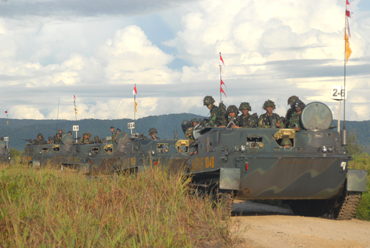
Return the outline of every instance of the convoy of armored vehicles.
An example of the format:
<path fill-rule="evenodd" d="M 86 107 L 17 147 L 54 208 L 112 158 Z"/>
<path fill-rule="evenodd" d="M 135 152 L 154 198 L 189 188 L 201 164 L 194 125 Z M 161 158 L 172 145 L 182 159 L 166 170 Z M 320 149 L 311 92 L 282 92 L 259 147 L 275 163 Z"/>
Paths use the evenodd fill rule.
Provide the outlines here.
<path fill-rule="evenodd" d="M 87 174 L 98 173 L 124 175 L 131 172 L 142 172 L 153 166 L 166 166 L 172 171 L 181 171 L 192 178 L 191 186 L 200 194 L 208 194 L 223 205 L 224 215 L 230 215 L 233 199 L 274 199 L 283 200 L 288 203 L 295 214 L 313 216 L 327 215 L 340 220 L 351 219 L 356 212 L 361 198 L 361 193 L 366 191 L 367 183 L 367 171 L 348 169 L 348 163 L 352 157 L 345 154 L 343 146 L 345 142 L 339 133 L 331 129 L 332 113 L 324 103 L 314 102 L 305 106 L 301 115 L 302 130 L 279 128 L 209 128 L 199 125 L 194 128 L 193 134 L 196 139 L 192 144 L 188 140 L 174 139 L 163 139 L 159 140 L 149 139 L 142 135 L 128 135 L 124 132 L 117 134 L 117 144 L 74 144 L 71 135 L 63 136 L 61 145 L 37 145 L 27 144 L 21 161 L 33 167 L 42 167 L 49 164 L 62 169 L 71 169 Z M 291 142 L 287 145 L 282 141 L 287 139 Z"/>

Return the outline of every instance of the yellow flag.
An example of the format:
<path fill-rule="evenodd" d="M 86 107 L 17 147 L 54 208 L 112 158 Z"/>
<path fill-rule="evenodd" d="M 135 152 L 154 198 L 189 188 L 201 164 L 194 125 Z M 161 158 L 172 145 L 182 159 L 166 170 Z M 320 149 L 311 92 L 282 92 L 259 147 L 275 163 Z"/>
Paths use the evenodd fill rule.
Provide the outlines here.
<path fill-rule="evenodd" d="M 75 107 L 75 111 L 79 111 L 76 109 Z"/>
<path fill-rule="evenodd" d="M 137 103 L 135 99 L 135 113 L 137 113 Z"/>
<path fill-rule="evenodd" d="M 352 51 L 349 44 L 349 38 L 346 32 L 345 33 L 345 47 L 346 59 L 346 63 L 348 63 L 349 58 L 352 52 Z"/>
<path fill-rule="evenodd" d="M 76 111 L 75 114 L 78 114 Z"/>
<path fill-rule="evenodd" d="M 7 121 L 7 125 L 9 125 L 9 121 Z"/>

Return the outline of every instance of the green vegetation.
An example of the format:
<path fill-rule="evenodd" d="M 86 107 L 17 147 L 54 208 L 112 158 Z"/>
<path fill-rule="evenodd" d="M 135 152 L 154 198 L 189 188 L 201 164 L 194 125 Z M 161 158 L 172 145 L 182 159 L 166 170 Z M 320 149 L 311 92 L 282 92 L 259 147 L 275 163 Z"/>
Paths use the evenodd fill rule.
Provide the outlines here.
<path fill-rule="evenodd" d="M 352 132 L 350 132 L 348 139 L 348 144 L 345 148 L 346 153 L 352 155 L 358 154 L 362 154 L 364 151 L 364 147 L 358 143 L 357 136 Z"/>
<path fill-rule="evenodd" d="M 234 241 L 229 232 L 229 221 L 221 221 L 220 208 L 213 209 L 210 201 L 206 199 L 202 200 L 188 193 L 187 181 L 179 175 L 171 175 L 158 169 L 149 170 L 144 173 L 119 177 L 106 177 L 90 178 L 70 172 L 47 169 L 40 170 L 30 169 L 17 165 L 10 167 L 0 167 L 0 245 L 7 247 L 34 247 L 38 246 L 51 247 L 161 247 L 216 247 L 231 246 Z"/>
<path fill-rule="evenodd" d="M 350 168 L 357 169 L 368 170 L 367 185 L 367 192 L 362 193 L 362 199 L 359 206 L 357 213 L 355 217 L 361 219 L 370 221 L 370 155 L 367 153 L 361 153 L 363 154 L 358 154 L 353 156 L 353 160 L 349 163 Z"/>

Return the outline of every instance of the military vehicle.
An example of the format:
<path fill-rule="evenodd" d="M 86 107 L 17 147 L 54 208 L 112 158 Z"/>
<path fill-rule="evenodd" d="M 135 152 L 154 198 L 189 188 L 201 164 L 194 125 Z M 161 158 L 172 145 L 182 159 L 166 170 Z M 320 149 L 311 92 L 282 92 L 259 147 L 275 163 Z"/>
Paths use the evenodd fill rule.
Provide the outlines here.
<path fill-rule="evenodd" d="M 66 157 L 62 164 L 61 168 L 62 170 L 66 169 L 75 170 L 80 173 L 88 175 L 101 174 L 113 174 L 113 165 L 119 161 L 121 157 L 125 156 L 126 152 L 126 144 L 129 139 L 128 135 L 124 132 L 120 132 L 116 137 L 117 144 L 115 143 L 105 144 L 107 143 L 81 144 L 73 144 L 71 147 L 71 151 Z M 107 139 L 111 138 L 110 135 Z"/>
<path fill-rule="evenodd" d="M 5 137 L 5 140 L 6 141 L 1 140 L 0 143 L 0 163 L 7 164 L 9 164 L 11 161 L 10 150 L 8 146 L 7 145 L 7 141 L 6 139 L 9 137 Z"/>
<path fill-rule="evenodd" d="M 161 139 L 155 140 L 141 137 L 136 139 L 135 135 L 126 146 L 127 151 L 126 156 L 121 158 L 114 166 L 115 173 L 120 174 L 128 170 L 141 172 L 146 169 L 152 166 L 163 165 L 169 168 L 176 171 L 180 169 L 184 166 L 189 157 L 190 150 L 189 148 L 189 140 L 167 139 Z"/>
<path fill-rule="evenodd" d="M 351 219 L 356 212 L 361 198 L 361 192 L 366 191 L 367 170 L 348 170 L 348 161 L 352 158 L 345 154 L 339 133 L 331 129 L 332 119 L 332 112 L 324 103 L 314 102 L 309 104 L 303 109 L 300 120 L 304 129 L 296 132 L 295 129 L 259 128 L 209 128 L 194 130 L 194 135 L 197 139 L 198 153 L 190 157 L 186 163 L 187 175 L 192 175 L 192 182 L 199 190 L 212 195 L 220 202 L 225 205 L 223 216 L 230 215 L 233 199 L 275 199 L 286 200 L 290 205 L 294 213 L 301 215 L 316 216 L 328 214 L 339 220 Z"/>

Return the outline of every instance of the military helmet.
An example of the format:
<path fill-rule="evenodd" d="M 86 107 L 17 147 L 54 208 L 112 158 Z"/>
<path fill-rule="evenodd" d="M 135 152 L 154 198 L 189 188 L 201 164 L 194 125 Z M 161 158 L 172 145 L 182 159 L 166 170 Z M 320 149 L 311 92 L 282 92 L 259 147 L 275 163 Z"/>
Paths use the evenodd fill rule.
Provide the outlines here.
<path fill-rule="evenodd" d="M 297 99 L 293 102 L 292 106 L 293 108 L 300 107 L 302 108 L 300 109 L 303 109 L 305 105 L 304 104 L 301 100 Z"/>
<path fill-rule="evenodd" d="M 284 138 L 281 143 L 282 147 L 283 146 L 287 145 L 292 146 L 292 144 L 289 138 Z"/>
<path fill-rule="evenodd" d="M 38 133 L 37 137 L 41 136 L 43 139 L 43 137 L 42 133 Z"/>
<path fill-rule="evenodd" d="M 215 102 L 214 98 L 211 96 L 206 96 L 203 100 L 204 105 L 208 106 L 209 105 Z"/>
<path fill-rule="evenodd" d="M 238 108 L 234 105 L 230 105 L 227 109 L 227 113 L 235 113 L 237 115 L 239 111 L 238 112 Z"/>
<path fill-rule="evenodd" d="M 300 98 L 294 95 L 290 97 L 289 96 L 287 103 L 288 105 L 292 105 L 293 104 L 295 100 L 299 99 Z"/>
<path fill-rule="evenodd" d="M 95 135 L 94 140 L 99 140 L 99 138 L 100 137 L 96 136 Z"/>
<path fill-rule="evenodd" d="M 269 100 L 268 100 L 266 101 L 265 101 L 263 105 L 263 109 L 265 110 L 269 107 L 272 107 L 274 110 L 276 107 L 273 101 Z"/>
<path fill-rule="evenodd" d="M 153 127 L 154 128 L 150 128 L 149 131 L 149 135 L 156 134 L 158 133 L 157 129 Z"/>
<path fill-rule="evenodd" d="M 191 120 L 192 125 L 194 122 L 199 123 L 199 120 L 197 118 L 194 118 L 192 119 Z"/>
<path fill-rule="evenodd" d="M 243 110 L 247 109 L 247 110 L 251 111 L 251 107 L 249 103 L 247 102 L 242 102 L 239 107 L 239 110 Z"/>

